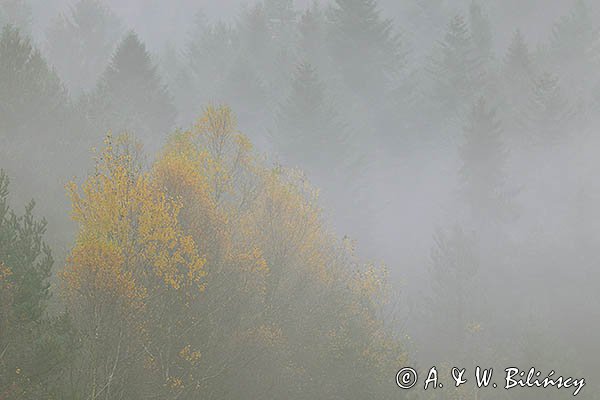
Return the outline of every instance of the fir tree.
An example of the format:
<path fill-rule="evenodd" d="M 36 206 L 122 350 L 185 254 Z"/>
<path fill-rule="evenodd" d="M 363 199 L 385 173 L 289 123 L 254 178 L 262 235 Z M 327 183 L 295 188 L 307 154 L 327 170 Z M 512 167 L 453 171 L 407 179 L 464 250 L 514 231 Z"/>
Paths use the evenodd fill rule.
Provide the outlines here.
<path fill-rule="evenodd" d="M 111 10 L 97 0 L 80 0 L 69 8 L 69 13 L 59 15 L 47 31 L 47 53 L 49 59 L 73 94 L 91 90 L 108 64 L 122 34 L 123 30 L 121 23 Z"/>

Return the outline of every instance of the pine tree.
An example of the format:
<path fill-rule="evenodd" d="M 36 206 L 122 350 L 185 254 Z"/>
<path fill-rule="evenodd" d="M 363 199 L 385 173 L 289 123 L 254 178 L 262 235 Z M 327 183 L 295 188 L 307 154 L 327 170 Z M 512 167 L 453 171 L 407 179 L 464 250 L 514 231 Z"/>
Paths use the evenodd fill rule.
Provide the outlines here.
<path fill-rule="evenodd" d="M 108 64 L 113 53 L 123 32 L 123 28 L 119 19 L 113 14 L 111 10 L 97 0 L 80 0 L 69 8 L 69 14 L 60 14 L 55 20 L 46 33 L 48 59 L 74 95 L 91 90 Z"/>
<path fill-rule="evenodd" d="M 160 144 L 161 138 L 168 134 L 174 123 L 176 112 L 167 89 L 162 83 L 156 67 L 152 62 L 144 44 L 142 44 L 135 33 L 130 32 L 121 42 L 101 78 L 95 91 L 87 102 L 88 113 L 94 121 L 98 133 L 110 131 L 121 132 L 125 131 L 136 134 L 143 140 L 145 145 L 150 145 L 153 150 Z"/>
<path fill-rule="evenodd" d="M 502 138 L 502 128 L 493 108 L 489 108 L 483 99 L 479 99 L 473 107 L 469 115 L 464 131 L 464 141 L 460 149 L 461 164 L 460 175 L 462 182 L 462 192 L 477 226 L 505 220 L 512 211 L 505 180 L 505 171 L 508 153 Z"/>
<path fill-rule="evenodd" d="M 329 13 L 331 28 L 330 35 L 331 53 L 334 59 L 335 65 L 339 70 L 347 86 L 356 93 L 372 99 L 380 96 L 395 78 L 398 71 L 402 67 L 404 57 L 401 47 L 399 37 L 394 31 L 391 19 L 383 19 L 380 15 L 376 0 L 336 0 Z"/>
<path fill-rule="evenodd" d="M 69 347 L 74 345 L 69 327 L 68 321 L 64 316 L 49 318 L 46 314 L 49 296 L 49 279 L 53 262 L 51 250 L 45 243 L 43 238 L 46 230 L 46 220 L 38 220 L 33 216 L 34 202 L 30 202 L 25 208 L 25 214 L 18 216 L 8 205 L 8 179 L 4 171 L 0 169 L 0 327 L 0 394 L 1 398 L 13 399 L 22 398 L 27 399 L 61 397 L 56 391 L 58 384 L 62 383 L 61 375 L 69 356 Z"/>

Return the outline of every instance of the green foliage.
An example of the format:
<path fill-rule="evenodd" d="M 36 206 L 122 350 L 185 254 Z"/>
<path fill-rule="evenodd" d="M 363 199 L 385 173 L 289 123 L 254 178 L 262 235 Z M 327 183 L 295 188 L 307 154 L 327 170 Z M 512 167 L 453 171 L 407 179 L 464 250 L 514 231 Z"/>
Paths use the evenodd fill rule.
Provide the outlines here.
<path fill-rule="evenodd" d="M 45 312 L 50 295 L 48 281 L 53 261 L 50 249 L 42 240 L 47 226 L 44 220 L 36 220 L 33 215 L 34 202 L 29 203 L 25 208 L 25 213 L 19 217 L 8 207 L 8 179 L 4 172 L 0 170 L 0 397 L 4 399 L 49 399 L 57 390 L 61 390 L 57 378 L 66 366 L 74 338 L 69 319 L 64 315 L 48 319 Z"/>

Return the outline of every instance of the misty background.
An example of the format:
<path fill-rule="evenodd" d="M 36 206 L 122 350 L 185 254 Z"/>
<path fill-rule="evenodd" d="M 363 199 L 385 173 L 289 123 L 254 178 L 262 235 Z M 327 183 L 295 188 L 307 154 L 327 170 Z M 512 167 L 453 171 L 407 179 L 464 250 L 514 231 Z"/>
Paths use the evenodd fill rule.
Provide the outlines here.
<path fill-rule="evenodd" d="M 151 163 L 171 132 L 192 126 L 207 104 L 230 104 L 239 126 L 269 163 L 302 169 L 309 181 L 319 189 L 324 215 L 337 236 L 351 239 L 360 257 L 386 266 L 391 287 L 388 325 L 403 337 L 411 360 L 422 369 L 440 363 L 495 366 L 500 370 L 513 364 L 587 378 L 588 386 L 580 397 L 597 398 L 600 347 L 596 332 L 600 327 L 599 261 L 600 231 L 600 134 L 600 6 L 592 0 L 438 0 L 234 1 L 0 0 L 0 25 L 5 26 L 0 43 L 0 165 L 12 179 L 11 204 L 19 205 L 34 197 L 38 214 L 46 217 L 57 269 L 63 264 L 75 234 L 63 185 L 74 177 L 80 179 L 93 170 L 91 149 L 100 147 L 106 132 L 131 132 L 143 142 L 147 159 Z M 535 399 L 542 394 L 533 389 L 523 394 Z"/>

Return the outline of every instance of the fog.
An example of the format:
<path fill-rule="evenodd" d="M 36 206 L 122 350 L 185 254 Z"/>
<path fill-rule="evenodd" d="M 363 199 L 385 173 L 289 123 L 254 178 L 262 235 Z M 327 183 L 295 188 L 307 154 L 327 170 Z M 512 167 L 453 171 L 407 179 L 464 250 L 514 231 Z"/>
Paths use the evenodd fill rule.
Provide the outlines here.
<path fill-rule="evenodd" d="M 452 388 L 448 372 L 453 366 L 495 368 L 498 386 L 505 367 L 586 378 L 580 398 L 600 399 L 600 7 L 591 0 L 0 0 L 0 166 L 10 180 L 6 196 L 0 179 L 0 287 L 3 310 L 32 309 L 25 271 L 38 270 L 39 289 L 30 326 L 6 310 L 0 331 L 0 398 L 424 398 L 425 399 L 568 398 L 573 390 Z M 30 348 L 42 335 L 30 327 L 70 320 L 41 352 L 59 360 L 26 383 L 12 373 L 22 367 L 19 346 Z M 166 264 L 187 260 L 191 272 L 194 259 L 203 261 L 201 297 L 170 293 L 188 286 L 167 274 Z M 155 257 L 139 258 L 139 271 L 161 270 L 162 287 L 144 274 L 137 276 L 132 247 L 159 253 L 153 241 L 147 248 L 128 233 L 156 233 L 152 240 L 169 237 L 173 245 Z M 419 370 L 419 386 L 404 391 L 394 381 L 395 373 L 405 365 Z M 103 217 L 135 198 L 140 210 L 131 226 L 117 230 L 123 214 Z M 33 214 L 49 221 L 42 240 L 27 223 L 29 199 L 36 199 Z M 423 380 L 432 365 L 440 369 L 445 389 L 421 391 Z M 123 167 L 138 195 L 120 192 L 117 172 Z M 143 322 L 129 317 L 143 306 L 104 299 L 138 298 L 144 305 Z M 8 244 L 30 235 L 35 256 Z M 323 338 L 346 332 L 344 351 Z M 41 242 L 47 243 L 54 257 L 45 273 Z M 257 346 L 246 334 L 256 329 L 271 341 Z M 94 279 L 80 271 L 122 271 Z M 359 295 L 352 290 L 355 278 L 371 289 Z M 184 367 L 172 361 L 178 354 L 190 363 Z M 367 311 L 360 318 L 353 314 L 357 303 Z M 13 340 L 26 329 L 25 343 Z M 38 364 L 31 354 L 22 364 Z"/>

